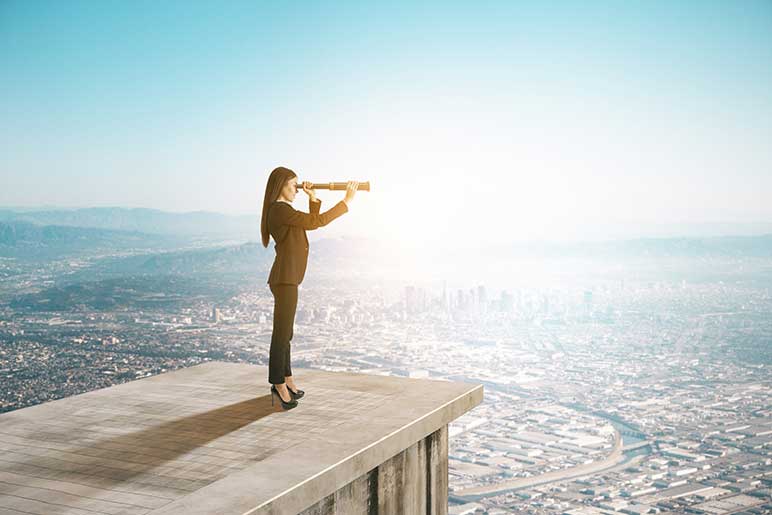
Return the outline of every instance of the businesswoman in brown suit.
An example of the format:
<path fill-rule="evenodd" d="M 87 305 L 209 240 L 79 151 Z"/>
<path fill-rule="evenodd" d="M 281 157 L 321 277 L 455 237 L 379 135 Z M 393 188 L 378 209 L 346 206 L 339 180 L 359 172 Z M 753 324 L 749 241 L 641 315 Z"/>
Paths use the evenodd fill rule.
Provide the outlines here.
<path fill-rule="evenodd" d="M 293 336 L 293 328 L 298 296 L 298 286 L 303 280 L 307 264 L 309 244 L 305 230 L 313 230 L 326 225 L 346 212 L 358 189 L 358 181 L 349 181 L 344 199 L 324 213 L 320 213 L 321 201 L 315 198 L 315 190 L 309 188 L 311 183 L 303 182 L 303 190 L 309 197 L 309 213 L 295 210 L 291 204 L 296 196 L 297 175 L 290 169 L 278 166 L 270 174 L 265 191 L 261 224 L 262 244 L 267 248 L 270 234 L 274 239 L 276 256 L 267 281 L 275 300 L 274 306 L 273 327 L 269 358 L 269 378 L 273 405 L 273 396 L 278 395 L 283 410 L 294 408 L 304 392 L 298 389 L 293 379 L 290 364 L 290 341 Z"/>

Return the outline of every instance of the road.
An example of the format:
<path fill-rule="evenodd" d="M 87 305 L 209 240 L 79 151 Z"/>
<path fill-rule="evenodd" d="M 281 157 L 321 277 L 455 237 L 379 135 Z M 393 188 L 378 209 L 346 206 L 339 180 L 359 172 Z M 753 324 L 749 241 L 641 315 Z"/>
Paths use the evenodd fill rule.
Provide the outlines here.
<path fill-rule="evenodd" d="M 603 460 L 581 465 L 558 471 L 554 471 L 526 478 L 520 478 L 504 481 L 495 485 L 469 488 L 452 492 L 453 497 L 462 497 L 471 501 L 512 490 L 520 489 L 553 482 L 566 480 L 597 473 L 613 467 L 625 458 L 622 449 L 622 435 L 615 429 L 614 438 L 615 436 L 614 446 L 611 453 Z"/>

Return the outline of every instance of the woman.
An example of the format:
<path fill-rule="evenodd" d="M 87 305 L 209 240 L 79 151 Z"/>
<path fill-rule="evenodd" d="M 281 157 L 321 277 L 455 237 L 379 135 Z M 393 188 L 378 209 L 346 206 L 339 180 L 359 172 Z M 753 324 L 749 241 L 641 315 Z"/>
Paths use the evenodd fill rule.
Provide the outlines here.
<path fill-rule="evenodd" d="M 294 408 L 304 393 L 293 381 L 290 364 L 290 341 L 293 336 L 293 328 L 298 295 L 298 286 L 302 281 L 306 271 L 309 243 L 305 232 L 326 225 L 336 218 L 347 212 L 358 188 L 358 181 L 349 181 L 344 199 L 329 210 L 320 214 L 321 201 L 316 198 L 315 190 L 309 188 L 311 183 L 303 182 L 303 190 L 309 197 L 310 214 L 295 210 L 291 205 L 296 195 L 297 175 L 286 167 L 277 167 L 270 174 L 265 191 L 261 224 L 262 244 L 267 248 L 270 234 L 274 239 L 276 256 L 268 278 L 268 283 L 275 300 L 272 335 L 269 358 L 269 378 L 273 405 L 273 395 L 278 395 L 283 410 Z"/>

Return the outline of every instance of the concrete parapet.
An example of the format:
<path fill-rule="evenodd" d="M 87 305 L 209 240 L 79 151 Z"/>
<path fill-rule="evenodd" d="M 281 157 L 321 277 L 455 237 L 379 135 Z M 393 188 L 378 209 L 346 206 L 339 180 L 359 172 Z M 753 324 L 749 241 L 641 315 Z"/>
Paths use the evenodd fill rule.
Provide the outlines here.
<path fill-rule="evenodd" d="M 447 514 L 448 472 L 448 423 L 483 401 L 483 386 L 474 384 L 303 369 L 293 370 L 297 384 L 307 392 L 297 408 L 284 412 L 271 404 L 266 367 L 239 363 L 210 362 L 14 411 L 0 415 L 0 511 L 84 515 L 98 513 L 133 515 L 396 513 Z"/>

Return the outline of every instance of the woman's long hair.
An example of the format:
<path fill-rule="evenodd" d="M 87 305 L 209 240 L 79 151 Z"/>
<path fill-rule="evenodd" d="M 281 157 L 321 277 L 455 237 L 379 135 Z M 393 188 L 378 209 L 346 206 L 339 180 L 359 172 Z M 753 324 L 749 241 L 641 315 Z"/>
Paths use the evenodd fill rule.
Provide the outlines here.
<path fill-rule="evenodd" d="M 293 170 L 281 166 L 274 169 L 271 173 L 268 179 L 265 191 L 262 211 L 261 228 L 262 242 L 264 247 L 268 247 L 270 236 L 267 223 L 267 215 L 268 209 L 272 203 L 278 199 L 282 189 L 289 180 L 297 176 Z"/>

